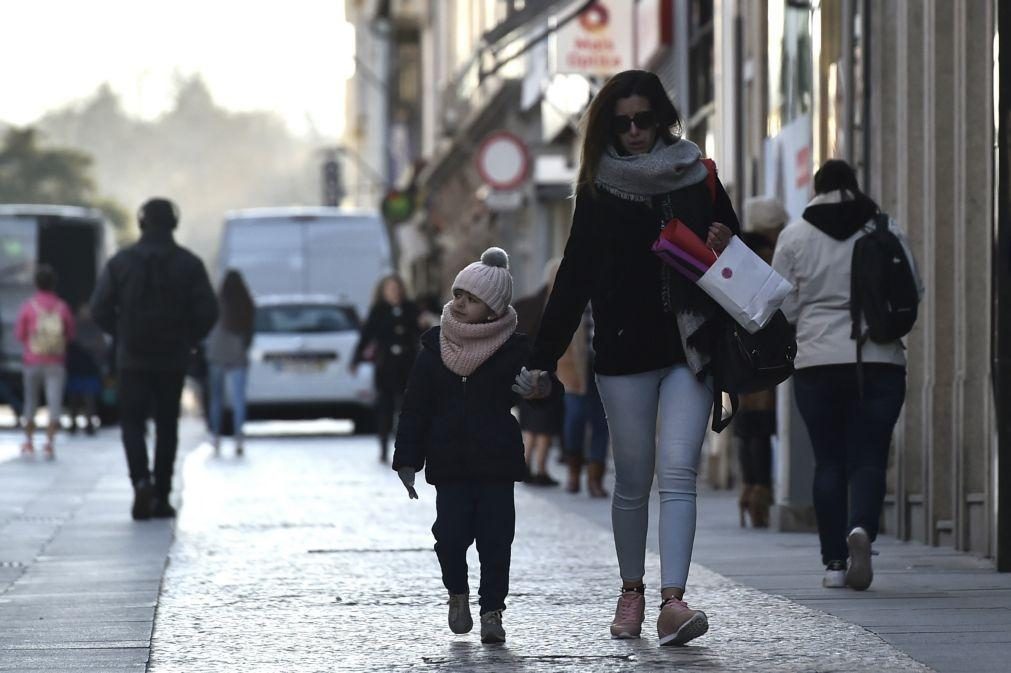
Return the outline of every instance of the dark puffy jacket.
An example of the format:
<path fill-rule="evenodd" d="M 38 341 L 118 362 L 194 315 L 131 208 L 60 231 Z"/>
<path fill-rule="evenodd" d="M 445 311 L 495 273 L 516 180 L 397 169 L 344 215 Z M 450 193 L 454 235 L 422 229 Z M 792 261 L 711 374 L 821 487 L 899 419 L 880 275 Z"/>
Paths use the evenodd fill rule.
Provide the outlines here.
<path fill-rule="evenodd" d="M 524 448 L 520 428 L 511 411 L 520 398 L 510 390 L 514 379 L 530 354 L 529 339 L 523 334 L 515 333 L 486 361 L 468 377 L 462 377 L 452 372 L 443 364 L 440 353 L 440 327 L 432 327 L 421 338 L 422 347 L 410 376 L 400 417 L 392 466 L 394 470 L 407 466 L 425 470 L 426 480 L 432 484 L 458 480 L 491 481 L 495 480 L 522 481 L 525 475 Z M 560 386 L 555 385 L 551 398 L 561 394 Z"/>
<path fill-rule="evenodd" d="M 537 335 L 530 368 L 553 371 L 580 323 L 588 300 L 592 305 L 594 325 L 595 372 L 605 375 L 628 375 L 658 369 L 685 361 L 685 357 L 674 314 L 665 313 L 661 293 L 661 260 L 650 250 L 660 231 L 661 215 L 653 205 L 625 200 L 601 190 L 595 195 L 582 187 L 578 193 L 568 241 Z M 703 238 L 711 222 L 722 222 L 736 234 L 740 234 L 740 226 L 730 200 L 721 183 L 717 179 L 715 202 L 704 182 L 677 190 L 668 194 L 673 214 Z M 674 282 L 687 284 L 674 272 Z"/>
<path fill-rule="evenodd" d="M 182 371 L 187 368 L 192 351 L 208 334 L 218 318 L 217 301 L 202 261 L 194 254 L 175 243 L 169 230 L 147 230 L 139 242 L 119 252 L 109 260 L 100 277 L 91 301 L 93 319 L 102 329 L 116 338 L 117 368 L 131 370 Z M 152 315 L 149 305 L 143 320 L 171 324 L 165 339 L 166 347 L 155 351 L 132 347 L 129 335 L 144 331 L 135 307 L 131 308 L 131 298 L 142 296 L 149 281 L 148 264 L 165 264 L 160 276 L 168 286 L 164 293 L 176 299 L 158 315 Z"/>

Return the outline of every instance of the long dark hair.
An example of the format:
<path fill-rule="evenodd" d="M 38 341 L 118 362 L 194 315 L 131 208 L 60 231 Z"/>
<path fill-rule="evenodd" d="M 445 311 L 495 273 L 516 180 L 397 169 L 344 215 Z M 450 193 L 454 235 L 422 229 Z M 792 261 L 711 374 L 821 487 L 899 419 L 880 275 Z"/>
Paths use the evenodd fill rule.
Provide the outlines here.
<path fill-rule="evenodd" d="M 253 328 L 255 309 L 253 300 L 240 272 L 234 269 L 229 269 L 224 276 L 219 292 L 219 302 L 222 325 L 226 330 L 240 334 L 246 334 L 251 332 Z"/>
<path fill-rule="evenodd" d="M 617 139 L 611 128 L 616 102 L 620 99 L 632 96 L 641 96 L 649 100 L 651 108 L 657 117 L 658 133 L 669 145 L 680 137 L 682 127 L 680 115 L 668 96 L 659 78 L 652 72 L 640 70 L 627 70 L 613 76 L 593 99 L 583 119 L 583 141 L 576 190 L 586 185 L 595 194 L 594 182 L 598 164 L 608 144 L 616 143 Z"/>
<path fill-rule="evenodd" d="M 400 291 L 402 303 L 408 301 L 406 284 L 398 274 L 394 273 L 384 276 L 379 280 L 374 289 L 372 303 L 372 308 L 376 307 L 382 303 L 386 303 L 384 296 L 384 288 L 387 282 L 392 281 L 398 285 Z"/>

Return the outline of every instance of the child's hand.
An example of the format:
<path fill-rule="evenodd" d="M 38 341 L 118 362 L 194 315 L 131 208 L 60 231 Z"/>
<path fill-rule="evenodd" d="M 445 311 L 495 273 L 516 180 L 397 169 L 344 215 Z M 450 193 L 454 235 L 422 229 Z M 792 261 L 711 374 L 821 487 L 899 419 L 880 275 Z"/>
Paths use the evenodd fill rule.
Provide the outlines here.
<path fill-rule="evenodd" d="M 515 382 L 511 389 L 525 399 L 540 399 L 548 396 L 551 391 L 551 381 L 547 372 L 540 370 L 529 371 L 524 366 L 515 378 Z"/>
<path fill-rule="evenodd" d="M 397 470 L 398 475 L 408 492 L 410 499 L 418 499 L 418 495 L 414 487 L 415 479 L 415 470 L 411 467 L 403 467 Z"/>

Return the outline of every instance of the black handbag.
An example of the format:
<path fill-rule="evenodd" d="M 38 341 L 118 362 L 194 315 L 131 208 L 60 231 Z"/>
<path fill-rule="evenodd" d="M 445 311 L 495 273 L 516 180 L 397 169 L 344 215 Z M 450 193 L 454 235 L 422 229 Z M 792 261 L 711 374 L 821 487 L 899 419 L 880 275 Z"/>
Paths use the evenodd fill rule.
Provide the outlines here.
<path fill-rule="evenodd" d="M 736 413 L 738 404 L 738 395 L 756 392 L 774 387 L 793 375 L 797 347 L 794 329 L 781 311 L 777 310 L 763 329 L 752 334 L 728 317 L 718 336 L 713 358 L 714 396 L 713 431 L 720 432 L 728 426 Z M 722 395 L 725 391 L 731 398 L 731 414 L 723 419 Z"/>

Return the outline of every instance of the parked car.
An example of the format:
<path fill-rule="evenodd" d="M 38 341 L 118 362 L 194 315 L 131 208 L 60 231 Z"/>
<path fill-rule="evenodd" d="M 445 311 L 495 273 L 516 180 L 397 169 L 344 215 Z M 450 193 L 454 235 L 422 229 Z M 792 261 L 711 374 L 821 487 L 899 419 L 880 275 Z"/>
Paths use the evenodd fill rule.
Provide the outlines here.
<path fill-rule="evenodd" d="M 258 297 L 253 340 L 251 347 L 247 394 L 247 416 L 251 419 L 349 418 L 354 421 L 357 432 L 371 431 L 374 397 L 372 365 L 359 367 L 354 375 L 348 368 L 359 337 L 360 325 L 355 306 L 340 302 L 331 295 L 276 295 Z"/>

